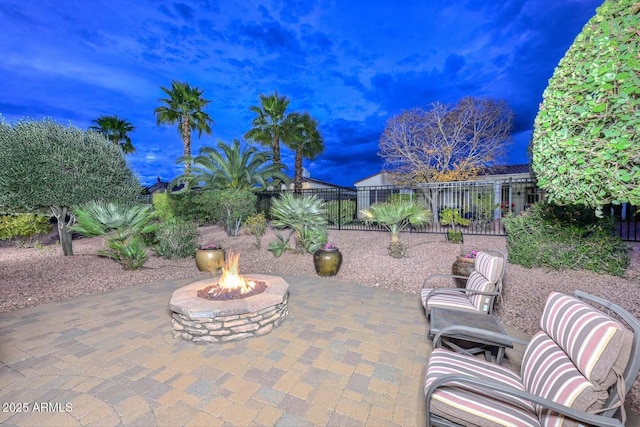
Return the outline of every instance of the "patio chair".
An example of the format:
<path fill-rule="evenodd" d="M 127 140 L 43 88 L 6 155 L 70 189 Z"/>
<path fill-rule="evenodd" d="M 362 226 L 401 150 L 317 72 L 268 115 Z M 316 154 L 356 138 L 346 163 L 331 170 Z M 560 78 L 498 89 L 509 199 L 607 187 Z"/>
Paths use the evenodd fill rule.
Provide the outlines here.
<path fill-rule="evenodd" d="M 626 393 L 632 386 L 640 370 L 640 321 L 622 308 L 606 300 L 577 291 L 573 296 L 552 292 L 547 299 L 540 324 L 541 329 L 526 345 L 519 373 L 477 357 L 457 353 L 441 348 L 435 349 L 429 359 L 425 377 L 426 426 L 474 425 L 479 426 L 575 426 L 579 425 L 624 426 L 625 416 L 623 404 Z"/>
<path fill-rule="evenodd" d="M 491 314 L 496 299 L 501 293 L 503 280 L 506 272 L 507 258 L 505 252 L 494 250 L 490 250 L 477 253 L 474 269 L 468 277 L 445 274 L 432 274 L 425 279 L 421 293 L 421 299 L 427 316 L 429 316 L 431 308 L 436 307 L 458 310 L 463 310 Z M 430 287 L 430 282 L 444 278 L 454 278 L 466 280 L 465 288 L 451 287 L 440 287 L 436 288 Z"/>

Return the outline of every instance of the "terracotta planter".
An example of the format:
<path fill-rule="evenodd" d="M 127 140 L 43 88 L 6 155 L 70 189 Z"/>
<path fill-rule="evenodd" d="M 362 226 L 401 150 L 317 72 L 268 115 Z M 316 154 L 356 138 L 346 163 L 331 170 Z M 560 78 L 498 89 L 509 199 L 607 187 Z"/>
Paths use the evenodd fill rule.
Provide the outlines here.
<path fill-rule="evenodd" d="M 452 266 L 452 274 L 454 275 L 468 277 L 474 269 L 475 265 L 475 258 L 467 258 L 463 256 L 457 256 L 457 258 L 454 262 Z M 466 280 L 457 278 L 455 278 L 454 281 L 458 287 L 466 287 Z"/>
<path fill-rule="evenodd" d="M 224 263 L 225 259 L 225 249 L 198 249 L 195 256 L 197 268 L 201 271 L 205 271 L 212 272 L 216 271 L 222 267 Z"/>
<path fill-rule="evenodd" d="M 314 254 L 314 266 L 317 274 L 322 277 L 335 276 L 338 272 L 342 263 L 342 253 L 337 249 L 319 249 Z"/>

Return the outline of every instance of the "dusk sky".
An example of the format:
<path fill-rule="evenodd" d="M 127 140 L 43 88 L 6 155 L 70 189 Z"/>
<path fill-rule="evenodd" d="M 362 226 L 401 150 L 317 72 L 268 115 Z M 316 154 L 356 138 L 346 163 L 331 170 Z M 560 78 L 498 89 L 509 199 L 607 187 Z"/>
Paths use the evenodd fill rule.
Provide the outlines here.
<path fill-rule="evenodd" d="M 119 115 L 137 128 L 130 135 L 137 152 L 127 158 L 142 184 L 151 185 L 158 177 L 168 182 L 184 169 L 174 161 L 184 151 L 176 126 L 157 126 L 153 112 L 164 95 L 159 86 L 169 87 L 172 80 L 185 81 L 204 90 L 203 97 L 212 102 L 206 110 L 216 123 L 211 136 L 194 137 L 192 152 L 195 156 L 201 147 L 243 138 L 254 116 L 248 107 L 259 104 L 259 93 L 270 94 L 276 91 L 290 98 L 289 111 L 308 112 L 319 121 L 327 150 L 316 160 L 303 162 L 313 178 L 346 186 L 380 171 L 383 161 L 377 154 L 379 138 L 388 119 L 406 109 L 428 106 L 431 102 L 454 102 L 467 95 L 505 99 L 514 112 L 514 142 L 502 164 L 528 163 L 527 150 L 534 120 L 543 92 L 557 64 L 602 0 L 417 0 L 387 1 L 379 0 L 231 1 L 213 0 L 177 2 L 129 0 L 93 1 L 1 0 L 0 13 L 0 113 L 10 124 L 26 116 L 37 120 L 48 116 L 63 124 L 71 124 L 86 129 L 100 115 Z M 293 152 L 283 148 L 283 161 L 293 176 Z"/>

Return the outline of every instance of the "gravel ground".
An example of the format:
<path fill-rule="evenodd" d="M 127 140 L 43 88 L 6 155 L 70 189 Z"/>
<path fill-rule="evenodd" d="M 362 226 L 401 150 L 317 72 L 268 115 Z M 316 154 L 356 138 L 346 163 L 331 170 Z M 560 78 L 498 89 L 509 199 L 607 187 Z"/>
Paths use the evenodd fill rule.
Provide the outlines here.
<path fill-rule="evenodd" d="M 158 280 L 185 278 L 205 274 L 198 271 L 192 258 L 166 261 L 151 254 L 143 269 L 135 271 L 125 271 L 116 262 L 96 256 L 96 251 L 104 246 L 103 238 L 78 238 L 73 244 L 75 257 L 64 257 L 59 245 L 49 245 L 39 248 L 0 247 L 0 313 L 51 302 Z M 401 234 L 401 240 L 409 247 L 406 258 L 394 259 L 388 255 L 386 249 L 390 234 L 381 232 L 331 231 L 328 238 L 337 245 L 343 254 L 343 264 L 335 280 L 417 294 L 426 276 L 433 273 L 449 273 L 453 261 L 460 252 L 460 246 L 447 243 L 442 234 Z M 528 269 L 509 263 L 503 290 L 503 296 L 497 307 L 497 314 L 505 324 L 531 334 L 536 333 L 546 297 L 552 290 L 567 293 L 580 290 L 606 298 L 624 307 L 636 316 L 640 318 L 640 243 L 632 245 L 631 264 L 624 278 L 581 271 L 557 271 L 540 268 Z M 270 231 L 263 239 L 262 250 L 254 246 L 255 238 L 249 235 L 229 237 L 218 227 L 210 226 L 200 228 L 200 243 L 220 243 L 224 248 L 241 253 L 240 270 L 243 274 L 256 273 L 294 275 L 315 275 L 312 256 L 287 253 L 276 259 L 265 247 L 276 236 Z M 505 249 L 505 238 L 498 236 L 465 236 L 465 247 Z M 626 401 L 636 413 L 640 413 L 640 387 L 637 381 Z"/>

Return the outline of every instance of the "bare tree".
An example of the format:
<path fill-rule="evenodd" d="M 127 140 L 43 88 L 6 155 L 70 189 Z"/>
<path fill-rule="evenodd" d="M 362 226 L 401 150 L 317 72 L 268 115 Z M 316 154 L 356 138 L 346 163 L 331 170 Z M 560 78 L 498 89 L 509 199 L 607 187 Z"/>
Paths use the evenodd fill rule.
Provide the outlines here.
<path fill-rule="evenodd" d="M 394 173 L 399 181 L 419 183 L 464 180 L 475 176 L 484 168 L 496 162 L 502 156 L 505 146 L 511 142 L 511 134 L 513 113 L 505 101 L 486 98 L 465 97 L 454 105 L 437 102 L 432 104 L 429 109 L 417 108 L 403 112 L 389 120 L 379 142 L 379 154 L 385 161 L 384 170 Z"/>

